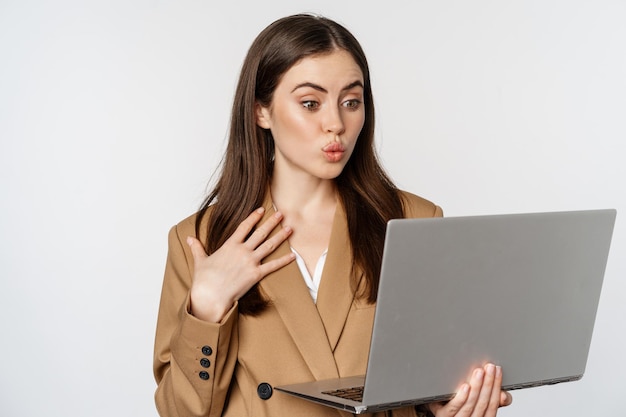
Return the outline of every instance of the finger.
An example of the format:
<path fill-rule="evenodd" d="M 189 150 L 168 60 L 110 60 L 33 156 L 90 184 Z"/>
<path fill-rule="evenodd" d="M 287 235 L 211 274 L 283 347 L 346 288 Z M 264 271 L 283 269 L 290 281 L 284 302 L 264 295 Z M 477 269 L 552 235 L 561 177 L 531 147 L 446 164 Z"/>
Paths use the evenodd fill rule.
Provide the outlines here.
<path fill-rule="evenodd" d="M 260 245 L 264 243 L 268 237 L 272 232 L 279 224 L 283 217 L 282 213 L 276 212 L 271 216 L 259 226 L 245 242 L 245 246 L 252 250 L 256 249 Z"/>
<path fill-rule="evenodd" d="M 264 277 L 270 273 L 275 271 L 285 266 L 294 261 L 296 257 L 294 253 L 291 252 L 277 259 L 272 260 L 265 263 L 260 266 L 261 277 Z"/>
<path fill-rule="evenodd" d="M 199 240 L 189 235 L 186 240 L 187 243 L 190 248 L 193 258 L 195 263 L 207 257 L 207 255 L 203 246 Z"/>
<path fill-rule="evenodd" d="M 488 365 L 492 368 L 493 376 L 493 381 L 491 389 L 491 393 L 487 407 L 486 416 L 491 416 L 495 417 L 498 409 L 500 405 L 500 398 L 502 378 L 502 370 L 500 366 Z M 487 387 L 484 388 L 487 389 Z"/>
<path fill-rule="evenodd" d="M 461 410 L 468 400 L 470 392 L 470 387 L 468 383 L 464 383 L 459 389 L 451 400 L 445 404 L 440 402 L 428 404 L 429 408 L 433 414 L 438 414 L 439 410 L 445 407 L 444 415 L 449 416 L 455 416 Z"/>
<path fill-rule="evenodd" d="M 501 391 L 500 394 L 500 403 L 499 403 L 501 407 L 505 407 L 511 405 L 513 401 L 513 397 L 512 396 L 508 391 Z"/>
<path fill-rule="evenodd" d="M 290 226 L 286 226 L 281 228 L 276 234 L 259 245 L 254 252 L 254 254 L 258 260 L 260 262 L 269 255 L 281 245 L 292 234 L 292 230 Z"/>
<path fill-rule="evenodd" d="M 492 403 L 493 394 L 496 377 L 496 367 L 492 364 L 487 364 L 484 368 L 484 376 L 482 384 L 475 407 L 475 415 L 480 416 L 491 416 L 491 410 L 490 406 Z M 496 391 L 499 392 L 499 385 Z M 493 410 L 497 410 L 496 406 Z"/>
<path fill-rule="evenodd" d="M 485 372 L 483 368 L 476 368 L 473 372 L 469 382 L 469 384 L 465 384 L 467 391 L 464 401 L 457 401 L 458 394 L 444 407 L 448 409 L 444 415 L 453 416 L 471 416 L 475 409 L 483 383 Z"/>
<path fill-rule="evenodd" d="M 231 238 L 235 240 L 240 243 L 244 242 L 244 241 L 250 232 L 254 227 L 262 218 L 265 210 L 262 206 L 251 213 L 236 229 Z"/>

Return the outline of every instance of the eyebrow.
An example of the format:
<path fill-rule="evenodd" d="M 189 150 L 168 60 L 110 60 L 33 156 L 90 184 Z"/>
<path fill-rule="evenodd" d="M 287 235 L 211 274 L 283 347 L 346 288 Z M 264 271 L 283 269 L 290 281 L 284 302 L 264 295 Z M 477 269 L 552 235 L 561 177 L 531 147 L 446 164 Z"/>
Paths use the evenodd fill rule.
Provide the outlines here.
<path fill-rule="evenodd" d="M 299 84 L 291 91 L 292 93 L 298 89 L 301 88 L 305 87 L 309 87 L 321 92 L 325 93 L 329 93 L 326 89 L 321 86 L 311 82 L 306 82 Z M 357 80 L 353 82 L 342 88 L 342 92 L 343 91 L 349 90 L 355 87 L 359 87 L 364 88 L 363 83 L 359 80 Z"/>

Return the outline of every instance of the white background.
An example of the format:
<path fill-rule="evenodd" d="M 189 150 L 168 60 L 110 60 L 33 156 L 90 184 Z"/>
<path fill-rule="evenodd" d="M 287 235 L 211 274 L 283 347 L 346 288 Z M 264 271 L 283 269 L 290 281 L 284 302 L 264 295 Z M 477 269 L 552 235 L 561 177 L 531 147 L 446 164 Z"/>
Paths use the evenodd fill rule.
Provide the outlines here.
<path fill-rule="evenodd" d="M 230 104 L 239 67 L 247 48 L 257 33 L 274 19 L 303 10 L 321 13 L 344 23 L 360 40 L 370 60 L 378 115 L 377 138 L 383 161 L 400 186 L 441 204 L 446 216 L 617 207 L 618 217 L 586 375 L 578 382 L 515 392 L 515 405 L 500 412 L 500 416 L 621 416 L 626 368 L 625 296 L 625 216 L 626 62 L 626 2 L 617 0 L 461 1 L 374 2 L 321 0 L 311 5 L 288 0 L 236 2 L 142 0 L 88 1 L 0 0 L 0 416 L 153 416 L 152 345 L 169 227 L 197 209 L 224 148 Z"/>

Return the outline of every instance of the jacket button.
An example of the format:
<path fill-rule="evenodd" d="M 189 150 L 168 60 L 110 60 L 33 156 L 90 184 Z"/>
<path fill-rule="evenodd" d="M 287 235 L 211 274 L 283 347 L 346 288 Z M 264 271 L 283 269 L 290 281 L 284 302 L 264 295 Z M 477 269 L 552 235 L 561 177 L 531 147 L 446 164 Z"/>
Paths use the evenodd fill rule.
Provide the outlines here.
<path fill-rule="evenodd" d="M 206 358 L 202 358 L 200 361 L 200 365 L 204 368 L 209 368 L 210 366 L 210 361 Z"/>
<path fill-rule="evenodd" d="M 267 400 L 268 399 L 272 396 L 273 392 L 273 390 L 270 384 L 268 383 L 262 383 L 258 385 L 257 389 L 257 393 L 259 397 L 263 400 Z"/>
<path fill-rule="evenodd" d="M 209 346 L 203 346 L 201 350 L 202 350 L 202 353 L 206 356 L 210 356 L 212 353 L 212 348 Z"/>
<path fill-rule="evenodd" d="M 205 371 L 201 371 L 199 374 L 199 377 L 203 380 L 208 380 L 209 378 L 209 373 Z"/>

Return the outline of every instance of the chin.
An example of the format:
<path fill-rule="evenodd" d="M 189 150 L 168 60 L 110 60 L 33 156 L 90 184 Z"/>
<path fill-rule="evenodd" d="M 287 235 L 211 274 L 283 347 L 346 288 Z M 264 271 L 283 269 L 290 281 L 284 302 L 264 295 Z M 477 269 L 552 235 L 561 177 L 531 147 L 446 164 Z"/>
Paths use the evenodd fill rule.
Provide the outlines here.
<path fill-rule="evenodd" d="M 318 176 L 322 179 L 333 180 L 340 176 L 343 171 L 343 166 L 340 168 L 332 170 L 329 170 Z"/>

